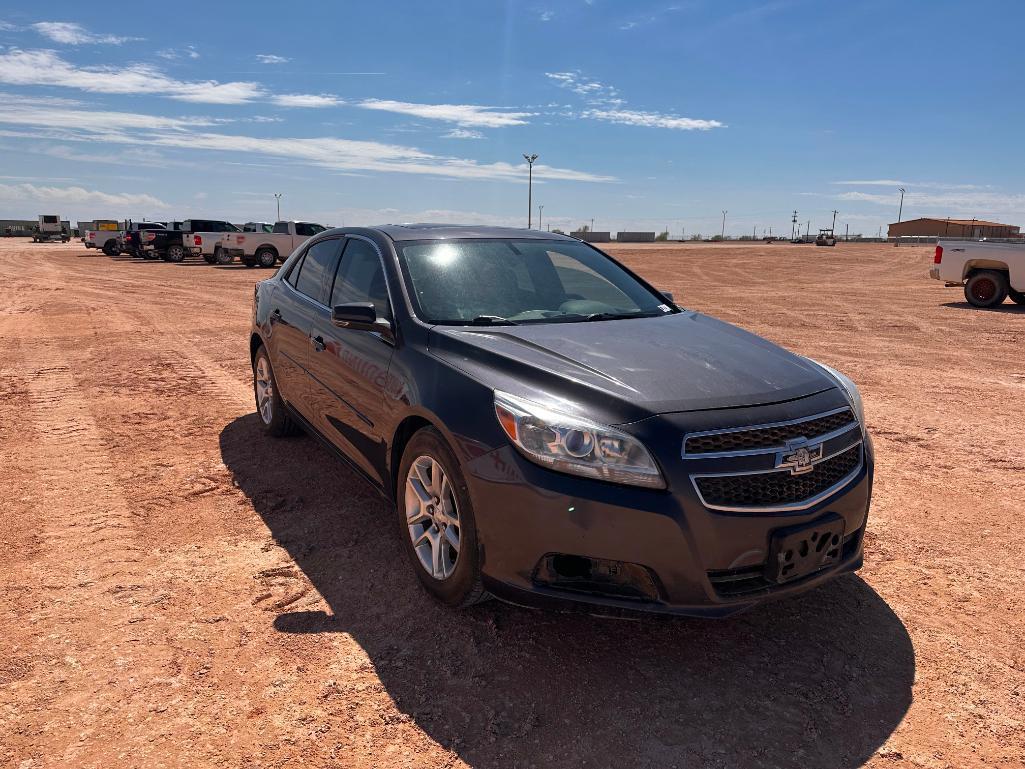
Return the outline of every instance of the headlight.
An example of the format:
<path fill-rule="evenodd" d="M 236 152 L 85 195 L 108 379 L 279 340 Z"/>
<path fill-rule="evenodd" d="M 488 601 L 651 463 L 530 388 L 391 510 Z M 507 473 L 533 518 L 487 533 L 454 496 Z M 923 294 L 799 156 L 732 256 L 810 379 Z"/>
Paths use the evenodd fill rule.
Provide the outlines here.
<path fill-rule="evenodd" d="M 866 429 L 863 402 L 858 389 L 854 382 L 849 378 L 838 371 L 827 365 L 812 359 L 806 358 L 812 363 L 824 370 L 825 373 L 835 380 L 840 387 L 845 393 L 851 405 L 855 412 L 863 431 Z"/>
<path fill-rule="evenodd" d="M 552 470 L 616 483 L 664 489 L 665 483 L 657 466 L 646 448 L 635 438 L 617 429 L 554 411 L 538 404 L 496 391 L 494 401 L 497 419 L 514 446 L 529 459 Z"/>

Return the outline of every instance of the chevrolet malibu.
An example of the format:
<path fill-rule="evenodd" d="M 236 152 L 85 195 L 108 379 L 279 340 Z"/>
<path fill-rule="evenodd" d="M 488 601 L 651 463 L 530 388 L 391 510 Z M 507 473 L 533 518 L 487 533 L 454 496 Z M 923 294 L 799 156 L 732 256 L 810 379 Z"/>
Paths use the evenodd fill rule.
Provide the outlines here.
<path fill-rule="evenodd" d="M 823 364 L 794 354 L 737 327 L 684 308 L 604 253 L 576 239 L 536 231 L 422 224 L 327 230 L 306 242 L 288 258 L 275 276 L 256 286 L 250 344 L 257 412 L 269 436 L 310 432 L 367 479 L 394 506 L 394 521 L 414 572 L 428 593 L 451 606 L 468 606 L 493 595 L 522 605 L 581 606 L 595 613 L 651 612 L 718 617 L 815 586 L 860 567 L 873 475 L 873 452 L 858 391 L 850 379 Z"/>

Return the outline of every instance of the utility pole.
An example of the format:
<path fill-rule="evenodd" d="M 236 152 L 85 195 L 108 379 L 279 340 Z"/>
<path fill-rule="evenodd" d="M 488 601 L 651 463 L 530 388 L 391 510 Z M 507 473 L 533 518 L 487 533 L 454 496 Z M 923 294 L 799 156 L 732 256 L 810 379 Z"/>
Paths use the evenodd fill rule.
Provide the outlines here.
<path fill-rule="evenodd" d="M 595 231 L 594 230 L 594 217 L 592 217 L 591 220 L 591 232 Z"/>
<path fill-rule="evenodd" d="M 806 234 L 805 238 L 806 240 L 809 238 L 810 234 L 810 220 L 808 220 L 806 230 Z"/>
<path fill-rule="evenodd" d="M 791 240 L 795 240 L 798 231 L 797 229 L 797 221 L 798 211 L 794 209 L 792 217 L 792 233 Z"/>
<path fill-rule="evenodd" d="M 831 231 L 835 233 L 835 229 L 836 217 L 838 213 L 837 209 L 832 211 L 833 215 L 833 221 Z"/>
<path fill-rule="evenodd" d="M 900 223 L 902 219 L 902 210 L 903 200 L 906 190 L 905 188 L 901 187 L 897 189 L 899 189 L 900 195 L 900 202 L 898 216 L 898 223 Z"/>
<path fill-rule="evenodd" d="M 849 239 L 849 223 L 845 223 L 845 242 L 850 240 Z"/>
<path fill-rule="evenodd" d="M 542 218 L 542 214 L 544 206 L 542 203 L 538 208 L 539 208 L 539 230 L 543 229 Z"/>
<path fill-rule="evenodd" d="M 528 155 L 524 153 L 523 156 L 528 164 L 528 229 L 530 229 L 532 224 L 532 169 L 533 163 L 537 160 L 538 156 L 536 153 Z"/>
<path fill-rule="evenodd" d="M 725 239 L 725 224 L 726 216 L 728 212 L 727 210 L 722 210 L 723 217 L 722 224 L 721 239 Z"/>
<path fill-rule="evenodd" d="M 280 206 L 280 200 L 282 196 L 282 193 L 273 193 L 276 200 L 277 210 L 277 217 L 276 221 L 281 221 Z"/>

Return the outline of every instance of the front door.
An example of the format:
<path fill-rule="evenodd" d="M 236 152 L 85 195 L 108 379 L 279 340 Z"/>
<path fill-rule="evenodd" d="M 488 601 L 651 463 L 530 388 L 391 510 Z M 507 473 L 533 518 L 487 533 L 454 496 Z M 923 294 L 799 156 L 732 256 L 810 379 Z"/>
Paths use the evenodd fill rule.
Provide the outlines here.
<path fill-rule="evenodd" d="M 378 483 L 386 484 L 385 437 L 383 431 L 385 400 L 384 395 L 388 371 L 394 348 L 387 337 L 377 332 L 338 328 L 331 323 L 330 312 L 326 308 L 314 317 L 310 337 L 310 398 L 318 412 L 316 427 Z M 391 319 L 391 310 L 381 256 L 372 242 L 350 235 L 343 251 L 332 285 L 329 306 L 357 302 L 373 302 L 379 318 Z"/>

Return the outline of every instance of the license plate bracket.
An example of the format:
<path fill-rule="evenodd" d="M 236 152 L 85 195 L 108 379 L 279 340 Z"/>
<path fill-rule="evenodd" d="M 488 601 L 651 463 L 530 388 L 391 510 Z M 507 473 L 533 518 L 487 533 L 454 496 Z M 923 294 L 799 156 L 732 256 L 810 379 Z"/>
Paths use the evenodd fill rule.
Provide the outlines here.
<path fill-rule="evenodd" d="M 769 580 L 780 584 L 798 579 L 837 563 L 842 555 L 844 532 L 844 519 L 835 514 L 830 514 L 810 523 L 775 530 L 771 536 L 765 576 Z"/>

